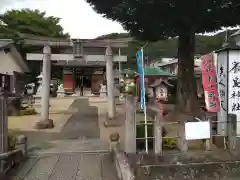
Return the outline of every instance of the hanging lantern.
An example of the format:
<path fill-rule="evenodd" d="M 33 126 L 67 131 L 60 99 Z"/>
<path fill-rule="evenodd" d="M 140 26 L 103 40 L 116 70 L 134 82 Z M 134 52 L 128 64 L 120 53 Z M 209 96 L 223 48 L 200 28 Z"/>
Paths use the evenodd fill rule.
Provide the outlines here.
<path fill-rule="evenodd" d="M 167 94 L 168 96 L 167 88 L 165 84 L 161 84 L 155 88 L 155 95 L 156 99 L 161 100 L 167 100 Z"/>

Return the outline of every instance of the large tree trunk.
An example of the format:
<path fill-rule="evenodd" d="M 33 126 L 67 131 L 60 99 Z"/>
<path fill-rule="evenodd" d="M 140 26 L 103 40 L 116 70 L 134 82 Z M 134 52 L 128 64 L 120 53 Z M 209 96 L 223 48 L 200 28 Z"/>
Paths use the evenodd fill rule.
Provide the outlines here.
<path fill-rule="evenodd" d="M 195 33 L 187 31 L 180 33 L 178 43 L 178 70 L 177 81 L 178 79 L 177 88 L 177 101 L 176 110 L 179 112 L 193 113 L 199 110 L 198 102 L 197 97 L 197 89 L 195 76 L 194 71 L 194 62 L 195 40 Z"/>

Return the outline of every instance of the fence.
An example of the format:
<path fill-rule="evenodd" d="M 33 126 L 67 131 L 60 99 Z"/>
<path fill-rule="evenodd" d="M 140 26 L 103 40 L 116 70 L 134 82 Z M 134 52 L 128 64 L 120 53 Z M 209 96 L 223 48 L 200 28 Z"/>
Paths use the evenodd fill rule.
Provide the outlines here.
<path fill-rule="evenodd" d="M 154 150 L 155 154 L 162 155 L 163 151 L 163 139 L 177 139 L 178 148 L 179 148 L 181 152 L 186 153 L 188 150 L 188 144 L 186 138 L 185 132 L 185 128 L 184 124 L 188 122 L 202 122 L 206 121 L 209 122 L 210 126 L 210 138 L 208 139 L 202 139 L 205 140 L 204 143 L 205 150 L 209 151 L 210 150 L 212 149 L 212 141 L 213 137 L 220 136 L 222 136 L 224 139 L 225 148 L 229 150 L 230 151 L 235 149 L 236 145 L 236 139 L 237 135 L 236 130 L 237 123 L 236 119 L 236 115 L 232 114 L 229 114 L 228 118 L 225 122 L 221 122 L 212 120 L 207 115 L 205 119 L 194 118 L 192 121 L 187 121 L 180 125 L 179 128 L 178 134 L 175 136 L 163 136 L 163 130 L 165 126 L 170 126 L 176 124 L 180 124 L 180 122 L 167 122 L 163 121 L 163 117 L 161 116 L 160 115 L 160 110 L 153 108 L 150 110 L 154 112 L 153 119 L 154 117 L 154 121 L 151 123 L 147 123 L 147 125 L 153 125 L 154 129 L 154 137 L 147 137 L 147 139 L 154 139 Z M 213 122 L 214 123 L 225 123 L 227 126 L 227 133 L 223 135 L 217 134 L 213 134 L 212 127 Z M 146 139 L 145 137 L 143 138 L 136 138 L 139 139 Z"/>
<path fill-rule="evenodd" d="M 7 110 L 8 102 L 7 97 L 4 93 L 0 93 L 0 116 L 1 114 L 0 119 L 0 153 L 5 153 L 7 150 L 8 141 L 7 143 L 8 136 L 7 138 L 8 130 L 8 124 L 7 120 L 8 114 Z"/>
<path fill-rule="evenodd" d="M 22 153 L 22 148 L 17 148 L 11 151 L 9 151 L 8 146 L 8 94 L 4 92 L 0 92 L 0 179 L 11 167 L 17 161 L 16 156 L 16 154 L 21 153 Z M 24 157 L 27 157 L 27 139 L 25 136 L 22 138 L 17 139 L 16 145 L 24 145 L 23 149 L 24 153 Z"/>

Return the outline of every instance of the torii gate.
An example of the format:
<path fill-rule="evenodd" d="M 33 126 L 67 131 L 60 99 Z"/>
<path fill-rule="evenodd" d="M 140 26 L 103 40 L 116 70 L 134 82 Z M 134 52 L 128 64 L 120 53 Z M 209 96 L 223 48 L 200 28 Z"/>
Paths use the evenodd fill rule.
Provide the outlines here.
<path fill-rule="evenodd" d="M 41 116 L 40 120 L 36 124 L 36 129 L 45 128 L 52 124 L 52 120 L 49 120 L 49 94 L 50 90 L 51 70 L 51 61 L 71 61 L 75 60 L 82 61 L 106 61 L 106 70 L 108 106 L 108 119 L 114 119 L 116 115 L 116 110 L 114 93 L 113 72 L 113 62 L 123 62 L 127 61 L 127 56 L 120 55 L 112 50 L 128 47 L 128 42 L 123 40 L 84 40 L 80 39 L 72 40 L 67 40 L 45 39 L 39 38 L 42 40 L 36 39 L 26 39 L 25 42 L 28 45 L 43 46 L 43 54 L 39 53 L 27 53 L 27 60 L 32 60 L 43 61 L 43 70 L 42 68 L 43 76 L 43 81 L 41 99 Z M 69 46 L 73 48 L 73 54 L 51 54 L 51 47 L 65 47 Z M 100 53 L 99 48 L 104 50 L 105 52 Z M 87 52 L 84 52 L 86 48 Z"/>

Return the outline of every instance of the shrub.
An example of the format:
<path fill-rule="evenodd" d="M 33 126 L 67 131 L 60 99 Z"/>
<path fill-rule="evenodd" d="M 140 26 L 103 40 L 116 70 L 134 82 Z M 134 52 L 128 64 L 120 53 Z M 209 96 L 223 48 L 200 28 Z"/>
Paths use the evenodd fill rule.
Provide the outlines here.
<path fill-rule="evenodd" d="M 24 108 L 26 109 L 21 109 L 19 112 L 19 116 L 32 115 L 33 115 L 37 114 L 34 108 Z"/>
<path fill-rule="evenodd" d="M 177 143 L 175 139 L 164 138 L 163 141 L 163 145 L 162 143 L 163 149 L 176 149 L 177 147 Z M 139 138 L 144 138 L 145 136 L 145 126 L 144 124 L 140 124 L 136 126 L 136 137 Z M 149 124 L 147 125 L 148 131 L 148 137 L 154 137 L 154 126 L 153 124 Z M 153 148 L 153 139 L 149 139 L 149 148 Z M 166 136 L 167 132 L 166 132 L 165 128 L 163 128 L 162 135 L 163 137 Z M 142 144 L 140 143 L 144 141 L 145 140 L 138 139 L 137 142 L 137 144 Z M 148 121 L 148 123 L 152 123 L 154 121 Z M 140 122 L 143 123 L 145 122 Z"/>
<path fill-rule="evenodd" d="M 10 151 L 15 149 L 17 140 L 16 135 L 13 133 L 8 133 L 8 150 Z"/>

